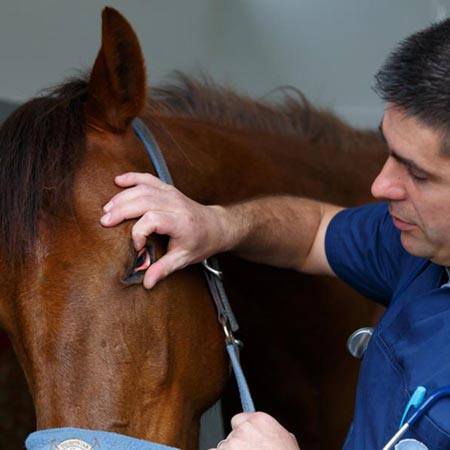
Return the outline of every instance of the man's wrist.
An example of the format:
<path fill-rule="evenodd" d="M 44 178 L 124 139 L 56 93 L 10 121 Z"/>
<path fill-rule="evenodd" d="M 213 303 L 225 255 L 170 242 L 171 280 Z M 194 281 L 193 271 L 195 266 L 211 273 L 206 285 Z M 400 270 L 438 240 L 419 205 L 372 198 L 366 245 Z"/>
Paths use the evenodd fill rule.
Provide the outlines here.
<path fill-rule="evenodd" d="M 239 218 L 235 211 L 231 211 L 230 208 L 218 205 L 207 206 L 213 211 L 213 217 L 217 222 L 213 229 L 217 234 L 211 237 L 213 241 L 212 243 L 214 248 L 212 253 L 221 253 L 233 250 L 239 245 L 239 243 L 243 238 L 243 229 L 240 225 L 242 221 Z"/>

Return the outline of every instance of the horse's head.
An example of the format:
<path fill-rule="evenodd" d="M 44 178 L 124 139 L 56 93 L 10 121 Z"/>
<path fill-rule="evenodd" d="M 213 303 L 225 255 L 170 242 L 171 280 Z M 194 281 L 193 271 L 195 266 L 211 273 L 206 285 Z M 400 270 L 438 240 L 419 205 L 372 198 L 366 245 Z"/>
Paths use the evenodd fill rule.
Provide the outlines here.
<path fill-rule="evenodd" d="M 126 20 L 109 7 L 103 14 L 102 45 L 88 80 L 71 81 L 50 93 L 26 103 L 5 122 L 0 131 L 0 282 L 0 322 L 10 336 L 26 376 L 35 403 L 38 428 L 73 427 L 106 430 L 185 448 L 195 448 L 199 416 L 219 395 L 226 378 L 225 350 L 211 300 L 201 273 L 195 267 L 173 274 L 149 292 L 142 287 L 142 272 L 137 271 L 146 255 L 137 255 L 131 241 L 131 222 L 107 230 L 99 224 L 103 204 L 118 190 L 113 181 L 115 175 L 128 171 L 153 171 L 152 166 L 142 144 L 131 129 L 131 120 L 145 111 L 147 100 L 144 62 L 136 35 Z M 164 251 L 163 237 L 150 237 L 147 252 L 157 259 Z"/>

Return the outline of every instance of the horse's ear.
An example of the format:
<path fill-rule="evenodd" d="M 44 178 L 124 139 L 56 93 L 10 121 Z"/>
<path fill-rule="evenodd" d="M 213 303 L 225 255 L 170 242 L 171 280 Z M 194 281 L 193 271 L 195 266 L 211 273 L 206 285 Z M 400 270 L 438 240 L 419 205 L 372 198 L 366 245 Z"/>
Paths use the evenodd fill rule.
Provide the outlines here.
<path fill-rule="evenodd" d="M 127 129 L 133 119 L 142 112 L 146 101 L 146 80 L 144 60 L 138 39 L 133 29 L 126 19 L 113 8 L 105 7 L 102 13 L 102 44 L 90 75 L 86 108 L 87 120 L 95 126 L 113 132 L 122 132 Z"/>

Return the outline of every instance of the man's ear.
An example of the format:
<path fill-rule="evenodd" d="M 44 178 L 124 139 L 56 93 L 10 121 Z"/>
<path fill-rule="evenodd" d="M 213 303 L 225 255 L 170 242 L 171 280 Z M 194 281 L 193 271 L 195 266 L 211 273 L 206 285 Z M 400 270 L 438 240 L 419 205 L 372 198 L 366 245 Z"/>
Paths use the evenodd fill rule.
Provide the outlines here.
<path fill-rule="evenodd" d="M 90 76 L 88 88 L 88 96 L 85 110 L 88 122 L 99 128 L 118 133 L 125 131 L 133 119 L 143 111 L 146 100 L 146 82 L 145 65 L 139 42 L 135 33 L 131 26 L 125 18 L 113 8 L 105 7 L 102 13 L 102 44 L 96 59 Z"/>

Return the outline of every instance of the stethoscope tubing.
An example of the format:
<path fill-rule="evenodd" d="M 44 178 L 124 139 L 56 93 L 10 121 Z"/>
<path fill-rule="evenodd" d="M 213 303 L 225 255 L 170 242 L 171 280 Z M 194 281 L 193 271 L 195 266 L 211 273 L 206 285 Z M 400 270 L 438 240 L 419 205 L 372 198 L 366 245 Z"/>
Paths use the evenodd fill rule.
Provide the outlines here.
<path fill-rule="evenodd" d="M 408 428 L 417 422 L 436 402 L 444 397 L 450 396 L 450 385 L 438 389 L 430 393 L 427 399 L 417 409 L 413 414 L 395 434 L 388 442 L 383 448 L 382 450 L 388 450 L 392 448 L 397 442 L 406 432 Z"/>
<path fill-rule="evenodd" d="M 436 402 L 444 397 L 450 396 L 450 385 L 438 389 L 434 391 L 432 391 L 425 401 L 419 407 L 413 414 L 407 422 L 411 425 L 415 424 L 419 420 Z"/>

